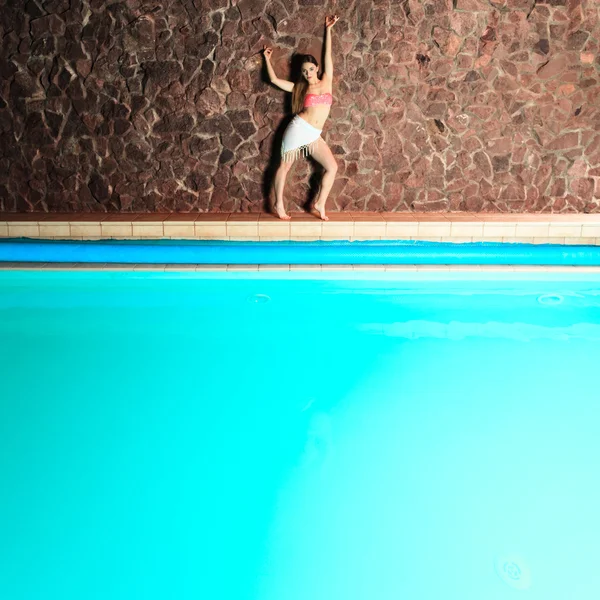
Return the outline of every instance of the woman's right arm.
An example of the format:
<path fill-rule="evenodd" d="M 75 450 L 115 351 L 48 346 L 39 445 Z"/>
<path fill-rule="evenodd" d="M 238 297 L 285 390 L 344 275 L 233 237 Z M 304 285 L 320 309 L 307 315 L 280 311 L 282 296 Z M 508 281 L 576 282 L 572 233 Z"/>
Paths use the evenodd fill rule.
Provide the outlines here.
<path fill-rule="evenodd" d="M 272 53 L 272 48 L 264 46 L 264 52 L 265 60 L 269 77 L 271 82 L 279 87 L 285 91 L 292 92 L 294 85 L 294 83 L 286 80 L 280 79 L 277 77 L 272 66 L 270 62 L 270 57 Z"/>

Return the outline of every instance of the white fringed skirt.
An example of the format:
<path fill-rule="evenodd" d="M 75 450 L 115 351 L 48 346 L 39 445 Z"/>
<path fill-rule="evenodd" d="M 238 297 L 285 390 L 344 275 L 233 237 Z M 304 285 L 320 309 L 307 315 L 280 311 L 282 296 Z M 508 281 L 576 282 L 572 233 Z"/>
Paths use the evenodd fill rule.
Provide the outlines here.
<path fill-rule="evenodd" d="M 291 162 L 300 156 L 309 156 L 314 150 L 321 137 L 320 137 L 322 130 L 315 128 L 297 114 L 292 120 L 286 129 L 283 136 L 281 152 L 282 160 L 286 162 Z"/>

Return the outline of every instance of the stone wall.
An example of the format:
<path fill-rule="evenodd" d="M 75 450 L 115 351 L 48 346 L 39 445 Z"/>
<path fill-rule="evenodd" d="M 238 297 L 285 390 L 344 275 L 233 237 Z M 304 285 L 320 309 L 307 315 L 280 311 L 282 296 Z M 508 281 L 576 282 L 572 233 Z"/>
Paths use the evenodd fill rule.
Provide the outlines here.
<path fill-rule="evenodd" d="M 333 32 L 335 101 L 324 135 L 338 161 L 339 171 L 328 204 L 329 210 L 600 212 L 600 2 L 594 0 L 190 0 L 168 2 L 75 0 L 6 0 L 0 4 L 2 43 L 0 59 L 0 211 L 263 211 L 284 128 L 289 120 L 290 96 L 268 84 L 260 53 L 264 42 L 275 47 L 273 63 L 280 77 L 289 77 L 293 51 L 313 53 L 320 61 L 324 15 L 335 12 L 341 17 Z M 320 177 L 315 165 L 301 160 L 289 176 L 285 199 L 290 210 L 301 208 L 314 193 Z"/>

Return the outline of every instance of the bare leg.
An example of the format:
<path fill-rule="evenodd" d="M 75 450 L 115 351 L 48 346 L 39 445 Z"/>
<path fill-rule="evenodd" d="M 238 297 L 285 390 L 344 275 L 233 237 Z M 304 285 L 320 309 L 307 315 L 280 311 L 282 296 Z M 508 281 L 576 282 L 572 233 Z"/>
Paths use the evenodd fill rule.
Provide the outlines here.
<path fill-rule="evenodd" d="M 329 220 L 325 213 L 325 205 L 327 198 L 335 180 L 338 166 L 330 149 L 324 140 L 321 139 L 316 149 L 310 155 L 326 169 L 322 179 L 321 188 L 312 210 L 317 212 L 319 216 L 322 220 Z"/>
<path fill-rule="evenodd" d="M 293 163 L 289 163 L 282 161 L 276 172 L 274 180 L 275 196 L 275 211 L 280 219 L 288 220 L 292 217 L 286 214 L 283 199 L 283 194 L 286 177 Z"/>

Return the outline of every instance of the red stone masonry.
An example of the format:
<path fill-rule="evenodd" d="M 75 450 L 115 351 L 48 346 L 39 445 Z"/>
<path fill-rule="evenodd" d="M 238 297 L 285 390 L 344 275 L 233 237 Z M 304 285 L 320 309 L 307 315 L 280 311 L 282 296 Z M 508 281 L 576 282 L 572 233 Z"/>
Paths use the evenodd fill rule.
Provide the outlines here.
<path fill-rule="evenodd" d="M 335 74 L 333 107 L 323 135 L 340 166 L 328 203 L 329 211 L 380 211 L 520 213 L 600 213 L 600 3 L 596 0 L 369 0 L 335 4 L 330 0 L 201 0 L 197 2 L 118 2 L 53 0 L 49 2 L 6 3 L 0 12 L 0 212 L 258 212 L 265 210 L 268 191 L 289 109 L 289 96 L 267 83 L 260 52 L 264 43 L 274 46 L 273 64 L 280 77 L 288 77 L 292 52 L 309 52 L 320 58 L 325 14 L 340 14 L 333 36 Z M 300 211 L 316 192 L 315 166 L 301 160 L 289 175 L 285 198 L 290 211 Z"/>

